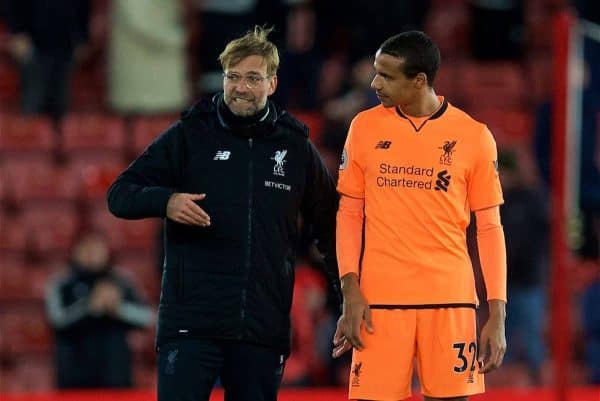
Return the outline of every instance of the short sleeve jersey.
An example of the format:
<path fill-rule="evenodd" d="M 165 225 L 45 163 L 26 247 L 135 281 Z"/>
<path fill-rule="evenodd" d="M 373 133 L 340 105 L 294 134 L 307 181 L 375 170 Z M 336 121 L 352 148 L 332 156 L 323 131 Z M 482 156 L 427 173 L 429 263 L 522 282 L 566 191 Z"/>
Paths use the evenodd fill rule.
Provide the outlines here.
<path fill-rule="evenodd" d="M 471 211 L 488 208 L 504 203 L 497 168 L 497 152 L 495 142 L 488 128 L 441 98 L 443 104 L 433 115 L 416 123 L 398 109 L 379 106 L 359 113 L 351 124 L 342 157 L 338 185 L 338 190 L 341 194 L 365 200 L 365 242 L 360 274 L 361 288 L 370 304 L 414 306 L 420 305 L 477 304 L 473 271 L 466 245 L 466 228 L 469 223 Z"/>

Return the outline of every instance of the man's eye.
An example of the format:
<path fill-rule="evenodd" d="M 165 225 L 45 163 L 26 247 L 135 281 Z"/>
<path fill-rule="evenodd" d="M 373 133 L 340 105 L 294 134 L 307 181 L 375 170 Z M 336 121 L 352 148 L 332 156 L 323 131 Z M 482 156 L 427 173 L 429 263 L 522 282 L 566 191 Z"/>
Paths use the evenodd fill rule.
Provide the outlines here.
<path fill-rule="evenodd" d="M 257 77 L 251 76 L 247 78 L 250 83 L 253 84 L 257 84 L 259 83 L 261 79 Z"/>

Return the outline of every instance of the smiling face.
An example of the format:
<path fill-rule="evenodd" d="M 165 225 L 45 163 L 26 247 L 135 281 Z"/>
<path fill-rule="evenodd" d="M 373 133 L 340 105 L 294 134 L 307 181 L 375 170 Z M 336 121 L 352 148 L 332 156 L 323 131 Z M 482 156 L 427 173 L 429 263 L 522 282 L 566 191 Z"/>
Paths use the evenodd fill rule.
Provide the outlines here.
<path fill-rule="evenodd" d="M 420 91 L 426 83 L 426 77 L 421 73 L 412 78 L 407 77 L 403 70 L 404 64 L 404 60 L 389 54 L 383 53 L 379 50 L 376 54 L 374 63 L 375 75 L 371 83 L 371 88 L 374 89 L 378 98 L 384 107 L 405 106 L 412 104 L 418 99 Z"/>
<path fill-rule="evenodd" d="M 225 74 L 223 83 L 224 93 L 224 101 L 233 114 L 241 117 L 245 117 L 254 115 L 265 107 L 268 97 L 274 93 L 277 85 L 277 75 L 268 77 L 267 68 L 267 64 L 262 56 L 252 55 L 243 59 L 238 63 L 225 69 Z M 248 83 L 248 77 L 256 77 L 262 80 L 254 85 Z M 226 77 L 231 75 L 243 78 L 234 81 Z"/>

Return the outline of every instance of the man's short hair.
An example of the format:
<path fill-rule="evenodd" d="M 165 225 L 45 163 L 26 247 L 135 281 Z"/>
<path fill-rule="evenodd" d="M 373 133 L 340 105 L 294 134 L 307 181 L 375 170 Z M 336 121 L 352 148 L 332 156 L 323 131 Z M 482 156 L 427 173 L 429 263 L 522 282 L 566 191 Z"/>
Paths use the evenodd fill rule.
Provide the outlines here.
<path fill-rule="evenodd" d="M 403 67 L 404 74 L 409 78 L 413 78 L 419 73 L 424 73 L 427 77 L 428 86 L 432 86 L 441 61 L 440 51 L 436 44 L 423 32 L 419 31 L 407 31 L 391 37 L 384 41 L 380 48 L 381 52 L 404 60 Z"/>
<path fill-rule="evenodd" d="M 270 41 L 267 38 L 273 29 L 273 27 L 267 28 L 259 26 L 255 26 L 253 30 L 249 30 L 245 35 L 229 42 L 218 58 L 224 70 L 237 64 L 247 57 L 255 55 L 263 57 L 267 64 L 267 75 L 275 75 L 279 66 L 279 55 L 277 47 Z"/>

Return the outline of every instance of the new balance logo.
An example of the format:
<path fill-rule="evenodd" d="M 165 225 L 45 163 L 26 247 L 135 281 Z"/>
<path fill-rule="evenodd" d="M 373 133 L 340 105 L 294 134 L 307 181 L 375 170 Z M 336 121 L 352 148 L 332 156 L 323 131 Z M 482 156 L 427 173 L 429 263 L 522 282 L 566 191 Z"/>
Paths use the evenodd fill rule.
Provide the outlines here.
<path fill-rule="evenodd" d="M 392 143 L 391 141 L 380 141 L 376 144 L 375 149 L 386 149 L 390 148 L 390 147 Z"/>
<path fill-rule="evenodd" d="M 217 151 L 217 152 L 214 157 L 213 160 L 228 160 L 231 154 L 231 152 L 229 151 Z"/>
<path fill-rule="evenodd" d="M 448 171 L 446 170 L 441 170 L 437 175 L 435 190 L 442 190 L 445 192 L 447 192 L 451 177 L 448 173 Z"/>

